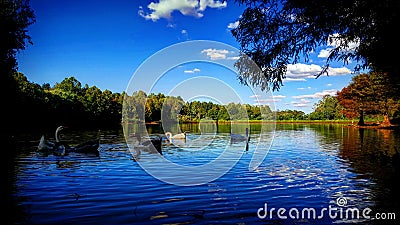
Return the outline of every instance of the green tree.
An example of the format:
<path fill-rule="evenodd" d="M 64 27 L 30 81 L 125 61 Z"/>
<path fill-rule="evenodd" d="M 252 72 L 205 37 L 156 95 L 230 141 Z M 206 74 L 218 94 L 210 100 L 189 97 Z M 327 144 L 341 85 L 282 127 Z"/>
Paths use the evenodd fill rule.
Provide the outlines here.
<path fill-rule="evenodd" d="M 220 106 L 220 109 L 218 113 L 218 118 L 219 120 L 223 120 L 227 121 L 231 120 L 230 116 L 228 112 L 228 110 L 226 106 Z"/>
<path fill-rule="evenodd" d="M 207 117 L 208 117 L 214 120 L 218 120 L 219 118 L 218 119 L 218 114 L 220 110 L 220 106 L 216 104 L 210 103 L 211 104 L 211 108 L 209 109 L 207 113 Z"/>
<path fill-rule="evenodd" d="M 159 93 L 157 95 L 153 93 L 149 94 L 149 95 L 147 99 L 146 106 L 146 117 L 147 117 L 149 121 L 160 121 L 161 119 L 161 115 L 163 104 L 166 98 L 167 97 L 163 94 Z"/>
<path fill-rule="evenodd" d="M 341 112 L 342 111 L 342 107 L 339 103 L 338 98 L 337 100 L 336 96 L 325 95 L 319 102 L 314 105 L 314 110 L 311 114 L 310 112 L 309 118 L 313 120 L 328 120 L 343 119 L 343 116 Z"/>
<path fill-rule="evenodd" d="M 276 119 L 279 120 L 301 120 L 305 119 L 305 113 L 303 111 L 295 110 L 283 110 L 285 111 L 280 111 L 276 112 Z"/>
<path fill-rule="evenodd" d="M 232 30 L 233 35 L 239 43 L 243 53 L 236 64 L 239 70 L 240 78 L 242 82 L 260 86 L 267 89 L 271 84 L 274 91 L 279 89 L 286 74 L 287 65 L 298 63 L 303 57 L 307 63 L 310 53 L 316 52 L 316 48 L 326 45 L 331 46 L 330 53 L 323 68 L 317 76 L 328 72 L 329 65 L 333 61 L 342 61 L 345 65 L 350 61 L 358 62 L 354 70 L 371 68 L 377 71 L 388 72 L 390 77 L 399 82 L 397 58 L 392 56 L 391 52 L 399 52 L 398 38 L 393 33 L 393 29 L 398 27 L 400 4 L 398 0 L 306 0 L 302 1 L 296 0 L 236 0 L 240 4 L 244 4 L 247 8 L 240 17 L 238 27 Z M 262 73 L 258 73 L 251 69 L 251 64 L 246 56 L 248 56 L 262 69 Z"/>
<path fill-rule="evenodd" d="M 57 83 L 54 85 L 54 89 L 58 89 L 65 92 L 76 95 L 81 95 L 82 93 L 82 86 L 80 82 L 74 77 L 72 76 L 73 77 L 65 78 L 61 83 Z"/>
<path fill-rule="evenodd" d="M 179 115 L 184 104 L 184 102 L 182 98 L 181 97 L 177 97 L 169 96 L 165 98 L 165 99 L 162 106 L 162 122 L 165 123 L 174 123 L 178 122 L 179 118 Z"/>

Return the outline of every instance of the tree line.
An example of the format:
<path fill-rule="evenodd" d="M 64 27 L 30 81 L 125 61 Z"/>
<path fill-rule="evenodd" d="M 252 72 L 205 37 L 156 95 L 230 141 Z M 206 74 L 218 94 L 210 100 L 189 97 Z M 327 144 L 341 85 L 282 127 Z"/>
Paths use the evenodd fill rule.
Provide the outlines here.
<path fill-rule="evenodd" d="M 125 92 L 119 93 L 114 93 L 109 90 L 102 90 L 95 86 L 83 85 L 75 77 L 71 76 L 52 86 L 47 83 L 40 85 L 29 81 L 23 73 L 15 73 L 14 77 L 17 88 L 14 112 L 15 124 L 50 126 L 54 127 L 54 124 L 62 124 L 89 127 L 105 127 L 118 126 L 123 122 L 130 122 L 142 120 L 148 122 L 174 121 L 183 122 L 198 122 L 202 119 L 220 121 L 229 121 L 248 120 L 252 121 L 267 120 L 289 121 L 308 120 L 350 120 L 359 119 L 358 125 L 364 125 L 365 116 L 370 120 L 381 121 L 380 125 L 391 125 L 390 119 L 400 118 L 400 101 L 395 87 L 392 87 L 386 75 L 381 73 L 372 72 L 372 73 L 355 75 L 349 85 L 338 91 L 336 96 L 327 95 L 314 105 L 313 111 L 307 114 L 302 111 L 293 109 L 272 111 L 268 105 L 257 106 L 248 104 L 230 103 L 225 105 L 201 101 L 192 101 L 186 102 L 179 96 L 167 96 L 161 93 L 153 93 L 147 94 L 140 90 L 128 96 Z M 128 121 L 120 121 L 124 118 Z"/>
<path fill-rule="evenodd" d="M 53 127 L 61 124 L 79 127 L 116 126 L 119 124 L 121 117 L 121 107 L 123 96 L 119 93 L 114 93 L 108 90 L 103 91 L 95 86 L 83 85 L 74 77 L 65 78 L 61 83 L 56 83 L 52 86 L 48 83 L 41 85 L 31 82 L 21 73 L 15 73 L 14 77 L 17 88 L 15 96 L 16 101 L 12 110 L 14 113 L 13 117 L 15 126 L 42 126 Z"/>
<path fill-rule="evenodd" d="M 130 122 L 143 120 L 153 122 L 151 121 L 164 122 L 172 121 L 185 122 L 198 122 L 203 119 L 208 120 L 223 121 L 256 120 L 266 119 L 273 120 L 274 118 L 274 113 L 269 106 L 255 106 L 248 104 L 233 103 L 232 102 L 225 105 L 217 104 L 212 102 L 196 101 L 185 102 L 180 96 L 167 96 L 161 93 L 156 94 L 152 93 L 148 95 L 142 91 L 138 91 L 130 95 L 125 95 L 123 113 L 123 118 Z"/>

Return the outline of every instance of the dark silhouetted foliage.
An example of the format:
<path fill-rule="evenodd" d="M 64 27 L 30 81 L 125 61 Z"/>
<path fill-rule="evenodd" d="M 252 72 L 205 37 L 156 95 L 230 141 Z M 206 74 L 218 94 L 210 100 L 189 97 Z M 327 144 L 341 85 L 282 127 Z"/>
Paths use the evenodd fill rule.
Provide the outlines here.
<path fill-rule="evenodd" d="M 288 64 L 294 64 L 303 59 L 307 62 L 311 53 L 316 52 L 316 48 L 324 45 L 330 47 L 330 53 L 322 70 L 316 76 L 327 73 L 331 62 L 340 61 L 347 65 L 349 61 L 358 62 L 353 70 L 368 69 L 388 73 L 393 82 L 399 84 L 398 63 L 397 57 L 392 56 L 399 52 L 398 37 L 393 32 L 398 26 L 400 7 L 400 1 L 395 0 L 267 0 L 237 0 L 238 4 L 243 4 L 247 7 L 239 19 L 239 26 L 231 32 L 239 43 L 243 54 L 235 65 L 239 68 L 241 82 L 247 83 L 267 88 L 271 86 L 274 91 L 279 89 L 285 76 Z M 262 73 L 258 73 L 251 69 L 251 64 L 246 55 L 256 63 L 262 69 Z"/>

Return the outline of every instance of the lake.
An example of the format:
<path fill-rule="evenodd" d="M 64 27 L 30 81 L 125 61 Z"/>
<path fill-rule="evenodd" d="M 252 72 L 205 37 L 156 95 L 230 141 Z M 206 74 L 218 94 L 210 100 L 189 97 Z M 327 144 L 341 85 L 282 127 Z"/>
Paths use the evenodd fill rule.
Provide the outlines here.
<path fill-rule="evenodd" d="M 249 170 L 249 165 L 259 140 L 260 124 L 250 124 L 250 139 L 247 152 L 241 145 L 228 145 L 230 125 L 219 125 L 217 131 L 210 134 L 211 140 L 207 147 L 196 150 L 196 145 L 186 146 L 193 140 L 199 141 L 202 134 L 197 124 L 184 124 L 181 130 L 190 131 L 187 135 L 188 141 L 180 144 L 163 144 L 163 156 L 144 151 L 139 158 L 134 158 L 128 148 L 122 130 L 88 131 L 64 130 L 62 138 L 71 143 L 77 143 L 100 135 L 100 156 L 72 154 L 65 156 L 44 155 L 35 151 L 41 135 L 36 133 L 23 134 L 17 138 L 18 148 L 14 160 L 12 189 L 14 200 L 12 207 L 15 214 L 15 224 L 329 224 L 334 223 L 383 224 L 398 224 L 400 215 L 399 194 L 400 186 L 397 182 L 399 175 L 400 132 L 396 130 L 370 129 L 359 129 L 341 124 L 276 124 L 276 131 L 268 131 L 269 138 L 274 137 L 267 155 L 260 165 L 254 170 Z M 162 157 L 178 164 L 191 166 L 205 164 L 217 158 L 224 149 L 233 149 L 243 153 L 235 165 L 219 178 L 203 184 L 182 186 L 166 183 L 149 175 L 141 166 L 141 162 L 155 162 Z M 148 130 L 151 134 L 161 133 L 162 129 L 159 125 L 149 125 Z M 214 169 L 209 167 L 203 176 L 213 173 Z M 52 131 L 46 131 L 47 137 L 53 137 Z M 197 179 L 198 174 L 193 174 L 193 180 Z"/>

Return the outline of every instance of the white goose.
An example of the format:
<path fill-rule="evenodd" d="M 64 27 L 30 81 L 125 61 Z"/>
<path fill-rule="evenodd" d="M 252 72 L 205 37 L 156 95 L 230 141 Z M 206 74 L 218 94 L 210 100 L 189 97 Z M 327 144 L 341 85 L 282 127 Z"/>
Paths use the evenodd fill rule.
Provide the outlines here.
<path fill-rule="evenodd" d="M 166 132 L 165 135 L 169 141 L 172 141 L 174 139 L 182 140 L 186 140 L 186 130 L 185 132 L 178 134 L 172 135 L 172 133 L 170 132 Z"/>

